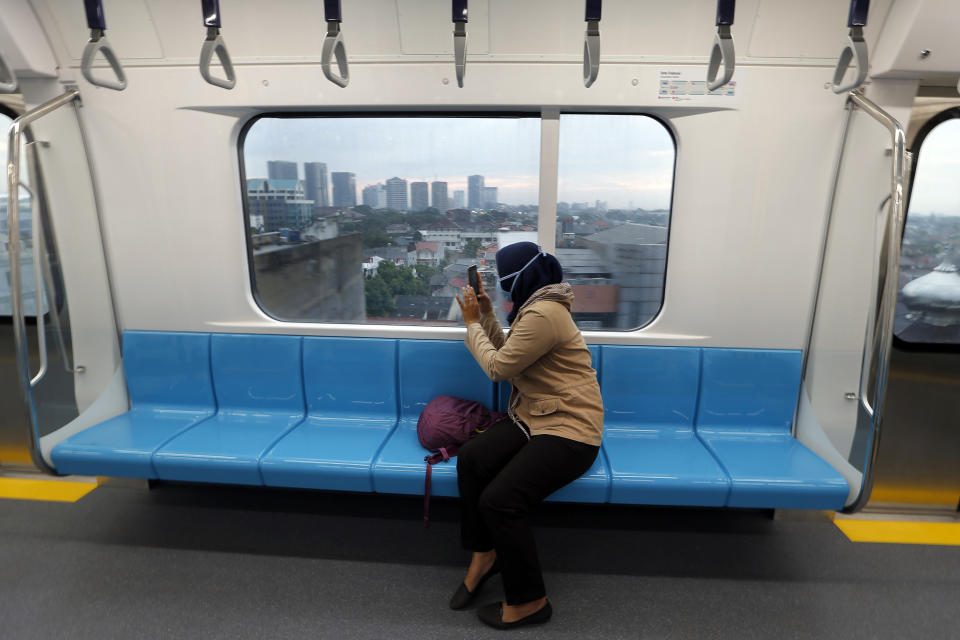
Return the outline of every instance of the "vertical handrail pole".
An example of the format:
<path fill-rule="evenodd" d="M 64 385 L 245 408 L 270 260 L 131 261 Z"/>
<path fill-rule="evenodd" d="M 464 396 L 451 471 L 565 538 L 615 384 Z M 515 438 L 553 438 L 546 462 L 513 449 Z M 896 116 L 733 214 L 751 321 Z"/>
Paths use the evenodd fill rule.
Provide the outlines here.
<path fill-rule="evenodd" d="M 29 111 L 12 122 L 8 130 L 8 158 L 7 175 L 8 197 L 8 223 L 12 313 L 15 352 L 17 357 L 17 371 L 30 425 L 29 444 L 31 457 L 38 468 L 48 473 L 56 473 L 43 459 L 39 450 L 39 433 L 30 375 L 29 353 L 26 336 L 25 316 L 23 306 L 19 210 L 20 148 L 23 132 L 31 123 L 78 98 L 80 92 L 73 89 Z"/>
<path fill-rule="evenodd" d="M 900 240 L 905 219 L 905 188 L 910 159 L 906 147 L 905 131 L 900 123 L 877 105 L 857 92 L 850 92 L 848 100 L 886 127 L 891 133 L 893 148 L 891 175 L 891 202 L 886 219 L 885 239 L 886 259 L 885 269 L 878 273 L 882 286 L 868 320 L 864 359 L 861 375 L 859 405 L 870 419 L 870 432 L 867 439 L 867 451 L 863 471 L 863 481 L 856 500 L 842 511 L 846 513 L 857 512 L 867 503 L 871 492 L 876 459 L 882 428 L 896 305 L 898 273 L 900 260 Z M 870 384 L 871 372 L 876 368 L 876 375 L 872 390 Z M 872 391 L 872 400 L 868 395 Z"/>

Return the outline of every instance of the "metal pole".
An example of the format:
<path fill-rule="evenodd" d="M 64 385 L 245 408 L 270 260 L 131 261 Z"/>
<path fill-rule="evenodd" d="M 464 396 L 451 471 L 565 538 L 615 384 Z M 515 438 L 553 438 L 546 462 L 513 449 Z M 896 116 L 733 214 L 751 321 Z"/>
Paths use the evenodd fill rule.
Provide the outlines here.
<path fill-rule="evenodd" d="M 26 336 L 25 317 L 23 307 L 19 210 L 20 148 L 23 132 L 31 123 L 78 98 L 79 91 L 71 90 L 29 111 L 12 122 L 8 130 L 8 164 L 7 168 L 9 249 L 13 331 L 19 378 L 30 425 L 29 443 L 31 456 L 36 466 L 47 473 L 56 473 L 42 458 L 39 449 L 39 434 L 31 383 L 29 353 Z M 38 301 L 38 314 L 42 311 Z M 37 296 L 42 296 L 42 292 L 37 292 Z M 35 219 L 34 224 L 42 223 Z"/>

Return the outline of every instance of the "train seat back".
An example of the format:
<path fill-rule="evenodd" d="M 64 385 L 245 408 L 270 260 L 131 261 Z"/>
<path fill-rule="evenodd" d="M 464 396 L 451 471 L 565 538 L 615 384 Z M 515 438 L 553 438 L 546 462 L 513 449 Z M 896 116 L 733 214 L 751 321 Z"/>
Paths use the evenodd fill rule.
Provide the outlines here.
<path fill-rule="evenodd" d="M 425 451 L 418 441 L 416 428 L 420 413 L 429 401 L 439 395 L 449 395 L 479 402 L 485 406 L 495 408 L 495 385 L 485 374 L 461 342 L 455 341 L 400 339 L 398 347 L 399 424 L 384 446 L 374 465 L 373 478 L 375 491 L 385 493 L 422 494 L 424 490 Z M 456 460 L 434 465 L 431 493 L 436 496 L 457 496 Z"/>
<path fill-rule="evenodd" d="M 397 380 L 397 342 L 391 339 L 325 338 L 306 337 L 303 341 L 303 379 L 307 408 L 307 419 L 283 438 L 261 460 L 261 469 L 266 485 L 319 489 L 370 492 L 374 490 L 371 470 L 376 456 L 395 427 L 398 419 Z"/>
<path fill-rule="evenodd" d="M 151 478 L 157 478 L 152 459 L 153 453 L 176 436 L 215 413 L 216 404 L 210 372 L 210 338 L 209 334 L 167 332 L 169 333 L 129 331 L 125 334 L 123 346 L 124 367 L 131 405 L 129 411 L 74 435 L 56 446 L 51 453 L 51 458 L 59 472 L 69 474 Z"/>
<path fill-rule="evenodd" d="M 725 349 L 703 349 L 701 393 L 696 423 L 697 434 L 724 467 L 730 479 L 730 494 L 726 506 L 737 507 L 815 509 L 841 509 L 848 495 L 848 485 L 836 470 L 792 437 L 791 427 L 799 393 L 802 361 L 800 351 Z"/>
<path fill-rule="evenodd" d="M 694 425 L 697 410 L 701 357 L 700 348 L 603 346 L 603 396 L 605 408 L 605 429 L 604 446 L 610 463 L 612 482 L 610 501 L 617 503 L 699 506 L 725 506 L 730 483 L 725 472 L 695 434 Z"/>
<path fill-rule="evenodd" d="M 214 334 L 211 338 L 211 367 L 218 405 L 217 414 L 198 424 L 174 438 L 154 454 L 154 464 L 159 478 L 170 480 L 247 484 L 263 484 L 259 465 L 261 457 L 283 436 L 304 419 L 305 415 L 301 359 L 301 338 L 292 336 Z"/>

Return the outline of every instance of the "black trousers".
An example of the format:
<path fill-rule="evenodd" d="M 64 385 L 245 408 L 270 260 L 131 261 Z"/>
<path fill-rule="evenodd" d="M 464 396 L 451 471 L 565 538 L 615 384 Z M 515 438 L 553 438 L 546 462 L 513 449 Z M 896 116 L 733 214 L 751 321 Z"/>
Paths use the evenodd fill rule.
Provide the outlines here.
<path fill-rule="evenodd" d="M 464 549 L 480 552 L 495 549 L 500 563 L 507 605 L 518 605 L 545 597 L 545 590 L 534 538 L 528 520 L 530 510 L 555 491 L 575 480 L 590 468 L 599 452 L 599 447 L 556 436 L 538 435 L 529 438 L 523 430 L 509 419 L 505 419 L 460 447 L 457 458 L 458 484 L 461 502 L 461 536 Z"/>

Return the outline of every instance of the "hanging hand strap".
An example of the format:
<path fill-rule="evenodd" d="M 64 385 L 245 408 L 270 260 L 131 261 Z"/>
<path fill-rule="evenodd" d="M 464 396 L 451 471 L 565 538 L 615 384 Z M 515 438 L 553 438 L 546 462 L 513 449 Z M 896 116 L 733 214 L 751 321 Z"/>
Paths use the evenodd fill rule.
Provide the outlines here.
<path fill-rule="evenodd" d="M 585 12 L 586 30 L 584 38 L 583 61 L 583 71 L 584 87 L 590 87 L 598 77 L 600 57 L 600 36 L 599 25 L 601 18 L 602 0 L 586 0 Z"/>
<path fill-rule="evenodd" d="M 207 30 L 207 34 L 202 46 L 199 65 L 201 75 L 208 83 L 228 90 L 234 88 L 236 81 L 235 73 L 230 56 L 220 32 L 221 24 L 221 15 L 219 5 L 219 0 L 202 0 L 203 22 Z M 211 72 L 211 63 L 214 52 L 217 55 L 226 75 L 222 78 L 214 77 Z"/>
<path fill-rule="evenodd" d="M 81 65 L 81 72 L 88 82 L 96 86 L 121 91 L 125 89 L 127 84 L 125 73 L 105 34 L 106 24 L 101 0 L 84 0 L 87 23 L 90 30 L 90 39 L 86 45 L 82 54 Z M 98 78 L 93 75 L 93 62 L 98 52 L 102 53 L 114 72 L 116 80 Z"/>
<path fill-rule="evenodd" d="M 341 0 L 324 0 L 325 18 L 327 25 L 327 31 L 322 45 L 321 66 L 325 77 L 339 87 L 346 87 L 349 82 L 349 72 L 346 49 L 341 30 Z M 337 66 L 337 73 L 332 70 L 331 63 L 335 58 Z"/>
<path fill-rule="evenodd" d="M 863 34 L 863 28 L 866 26 L 870 0 L 851 0 L 850 8 L 847 25 L 850 30 L 847 42 L 839 58 L 833 75 L 832 88 L 833 92 L 839 94 L 854 90 L 860 87 L 866 79 L 868 71 L 868 50 Z M 852 81 L 846 84 L 841 84 L 846 73 L 851 64 L 855 64 L 857 71 Z"/>
<path fill-rule="evenodd" d="M 734 45 L 730 27 L 734 24 L 735 0 L 718 0 L 716 21 L 717 31 L 709 62 L 707 76 L 707 85 L 709 92 L 720 88 L 729 83 L 733 76 L 735 68 L 735 54 Z M 723 72 L 721 78 L 717 78 L 722 62 Z"/>
<path fill-rule="evenodd" d="M 458 87 L 462 88 L 464 84 L 467 44 L 466 25 L 468 21 L 468 11 L 467 0 L 452 0 L 452 20 L 454 24 L 454 49 L 456 76 Z"/>

